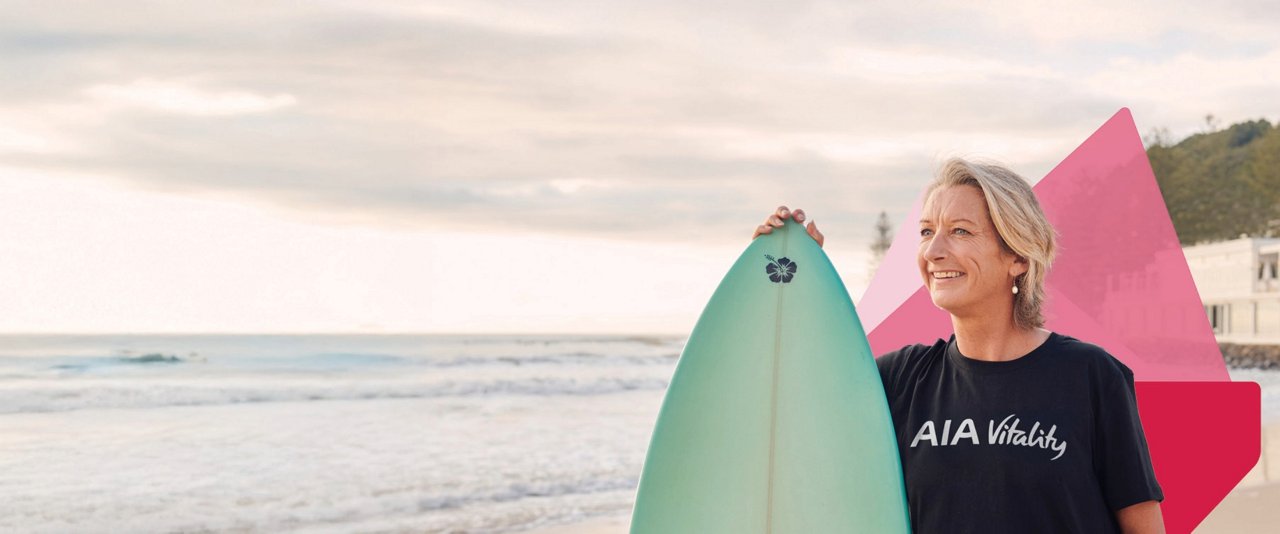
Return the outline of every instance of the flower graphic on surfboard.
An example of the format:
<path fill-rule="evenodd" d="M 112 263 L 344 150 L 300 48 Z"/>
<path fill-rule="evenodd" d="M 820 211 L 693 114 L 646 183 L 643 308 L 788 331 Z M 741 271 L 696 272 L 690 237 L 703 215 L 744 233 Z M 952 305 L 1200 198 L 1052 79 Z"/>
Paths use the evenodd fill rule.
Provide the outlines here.
<path fill-rule="evenodd" d="M 770 260 L 765 269 L 771 281 L 777 283 L 789 283 L 794 276 L 797 270 L 797 264 L 793 261 L 786 257 L 776 259 L 771 255 L 766 254 L 765 257 Z"/>

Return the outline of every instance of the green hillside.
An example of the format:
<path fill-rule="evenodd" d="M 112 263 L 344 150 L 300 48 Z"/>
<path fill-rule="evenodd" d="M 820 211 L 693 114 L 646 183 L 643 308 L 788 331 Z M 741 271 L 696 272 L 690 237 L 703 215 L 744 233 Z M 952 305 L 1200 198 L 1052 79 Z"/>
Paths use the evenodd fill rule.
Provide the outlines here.
<path fill-rule="evenodd" d="M 1147 152 L 1179 238 L 1184 245 L 1237 238 L 1242 234 L 1253 236 L 1280 236 L 1280 182 L 1280 130 L 1265 120 L 1257 120 L 1232 125 L 1225 129 L 1193 135 L 1175 144 L 1157 138 L 1149 147 Z"/>

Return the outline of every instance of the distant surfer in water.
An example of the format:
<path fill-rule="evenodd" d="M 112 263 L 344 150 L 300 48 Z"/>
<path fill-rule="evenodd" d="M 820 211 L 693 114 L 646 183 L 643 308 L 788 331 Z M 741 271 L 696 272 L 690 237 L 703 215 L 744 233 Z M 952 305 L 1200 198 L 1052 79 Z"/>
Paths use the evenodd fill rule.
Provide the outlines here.
<path fill-rule="evenodd" d="M 954 158 L 947 160 L 927 190 L 921 217 L 917 265 L 934 304 L 950 313 L 955 334 L 948 340 L 907 346 L 876 358 L 899 442 L 912 529 L 915 533 L 1164 533 L 1159 502 L 1165 498 L 1156 480 L 1136 406 L 1132 370 L 1098 346 L 1043 328 L 1044 281 L 1056 251 L 1056 236 L 1027 180 L 1001 165 Z M 781 206 L 758 227 L 752 239 L 782 226 L 787 218 L 805 224 L 805 211 Z M 810 220 L 806 231 L 822 246 L 825 237 Z"/>

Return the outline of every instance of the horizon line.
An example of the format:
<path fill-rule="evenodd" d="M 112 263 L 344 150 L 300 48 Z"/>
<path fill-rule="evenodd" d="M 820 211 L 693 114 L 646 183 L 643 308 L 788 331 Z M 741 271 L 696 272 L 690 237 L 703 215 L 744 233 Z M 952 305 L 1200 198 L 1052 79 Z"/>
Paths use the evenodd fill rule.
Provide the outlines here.
<path fill-rule="evenodd" d="M 157 332 L 135 331 L 60 331 L 14 332 L 0 331 L 0 336 L 107 336 L 114 335 L 127 336 L 190 336 L 203 335 L 207 336 L 230 335 L 298 336 L 317 335 L 365 335 L 406 336 L 540 336 L 552 337 L 559 336 L 607 337 L 633 336 L 648 336 L 667 337 L 688 336 L 688 333 L 654 332 L 471 332 L 408 331 L 386 332 L 350 331 L 196 331 L 175 332 L 163 331 Z"/>

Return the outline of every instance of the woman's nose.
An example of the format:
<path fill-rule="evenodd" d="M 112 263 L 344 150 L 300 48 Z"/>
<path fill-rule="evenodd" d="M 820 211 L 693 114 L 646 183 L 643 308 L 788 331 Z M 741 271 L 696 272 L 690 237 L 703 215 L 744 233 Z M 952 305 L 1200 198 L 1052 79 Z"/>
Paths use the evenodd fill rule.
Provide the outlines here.
<path fill-rule="evenodd" d="M 935 236 L 930 237 L 926 244 L 923 252 L 926 259 L 933 260 L 945 258 L 947 252 L 945 238 L 942 236 L 935 235 Z"/>

